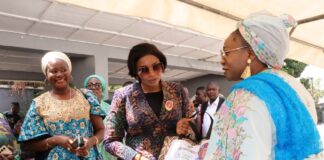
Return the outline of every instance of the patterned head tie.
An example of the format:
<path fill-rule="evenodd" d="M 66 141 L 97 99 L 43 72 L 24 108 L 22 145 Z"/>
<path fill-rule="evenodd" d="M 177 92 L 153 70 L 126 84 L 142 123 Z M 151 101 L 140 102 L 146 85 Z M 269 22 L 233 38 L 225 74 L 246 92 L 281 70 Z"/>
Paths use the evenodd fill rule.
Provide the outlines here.
<path fill-rule="evenodd" d="M 294 18 L 286 14 L 278 17 L 274 16 L 267 12 L 257 12 L 259 13 L 254 13 L 250 15 L 245 19 L 237 23 L 237 27 L 239 31 L 243 37 L 249 44 L 259 60 L 264 63 L 270 68 L 280 69 L 283 65 L 289 49 L 289 36 L 286 28 L 297 26 L 297 23 Z"/>

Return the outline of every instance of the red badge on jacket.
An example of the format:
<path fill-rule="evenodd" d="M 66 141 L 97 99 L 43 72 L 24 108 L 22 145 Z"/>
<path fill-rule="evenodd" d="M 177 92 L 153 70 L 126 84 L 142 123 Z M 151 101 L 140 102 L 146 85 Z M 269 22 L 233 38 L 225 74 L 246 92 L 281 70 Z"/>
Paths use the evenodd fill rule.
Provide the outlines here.
<path fill-rule="evenodd" d="M 169 100 L 167 102 L 166 100 L 165 107 L 167 111 L 171 111 L 173 107 L 173 101 Z"/>

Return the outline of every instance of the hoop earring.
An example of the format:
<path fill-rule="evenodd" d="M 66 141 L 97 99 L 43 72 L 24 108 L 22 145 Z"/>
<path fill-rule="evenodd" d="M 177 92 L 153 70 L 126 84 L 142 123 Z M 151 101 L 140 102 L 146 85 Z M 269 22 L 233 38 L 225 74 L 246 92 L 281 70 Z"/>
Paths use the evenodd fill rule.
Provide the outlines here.
<path fill-rule="evenodd" d="M 248 65 L 246 67 L 241 75 L 241 78 L 244 79 L 245 79 L 251 76 L 251 69 L 250 65 L 252 61 L 250 60 L 252 59 L 248 59 L 247 62 Z"/>

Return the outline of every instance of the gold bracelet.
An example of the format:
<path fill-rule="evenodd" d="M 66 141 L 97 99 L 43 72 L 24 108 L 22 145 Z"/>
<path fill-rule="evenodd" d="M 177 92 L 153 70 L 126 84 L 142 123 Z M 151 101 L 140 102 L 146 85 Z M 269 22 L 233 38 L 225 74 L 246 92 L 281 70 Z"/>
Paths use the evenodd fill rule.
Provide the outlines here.
<path fill-rule="evenodd" d="M 98 136 L 94 136 L 96 140 L 96 145 L 98 145 L 99 141 L 100 140 L 96 137 Z"/>

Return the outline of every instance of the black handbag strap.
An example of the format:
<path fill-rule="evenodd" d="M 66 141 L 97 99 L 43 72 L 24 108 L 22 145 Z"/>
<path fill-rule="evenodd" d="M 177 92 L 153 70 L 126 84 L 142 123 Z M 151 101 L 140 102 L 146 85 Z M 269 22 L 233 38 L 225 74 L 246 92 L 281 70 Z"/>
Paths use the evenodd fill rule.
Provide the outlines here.
<path fill-rule="evenodd" d="M 206 137 L 208 140 L 210 138 L 213 126 L 213 123 L 214 121 L 211 115 L 208 114 L 208 112 L 206 112 L 209 117 L 210 117 L 211 123 L 208 130 Z"/>
<path fill-rule="evenodd" d="M 195 134 L 195 136 L 196 140 L 200 140 L 201 138 L 201 136 L 198 130 L 197 125 L 192 122 L 189 122 L 189 124 Z"/>
<path fill-rule="evenodd" d="M 216 111 L 217 113 L 218 111 L 221 107 L 221 106 L 225 100 L 224 98 L 220 97 L 219 96 L 219 100 L 218 105 Z"/>

